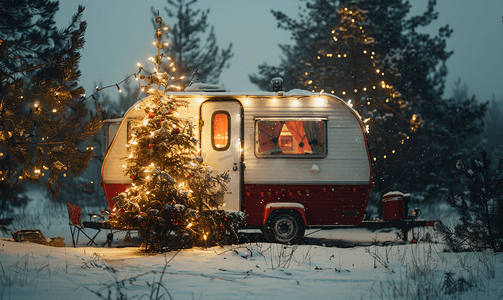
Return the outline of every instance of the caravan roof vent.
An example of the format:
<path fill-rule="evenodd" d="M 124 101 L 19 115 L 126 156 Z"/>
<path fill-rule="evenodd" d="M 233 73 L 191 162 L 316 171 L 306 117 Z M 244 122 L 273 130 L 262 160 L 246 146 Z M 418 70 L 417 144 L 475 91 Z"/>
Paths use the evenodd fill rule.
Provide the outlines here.
<path fill-rule="evenodd" d="M 191 85 L 185 88 L 186 93 L 187 92 L 225 92 L 225 89 L 222 87 L 217 85 L 205 83 L 192 83 Z"/>
<path fill-rule="evenodd" d="M 283 91 L 283 79 L 279 77 L 278 77 L 271 79 L 269 86 L 269 90 L 273 92 Z"/>

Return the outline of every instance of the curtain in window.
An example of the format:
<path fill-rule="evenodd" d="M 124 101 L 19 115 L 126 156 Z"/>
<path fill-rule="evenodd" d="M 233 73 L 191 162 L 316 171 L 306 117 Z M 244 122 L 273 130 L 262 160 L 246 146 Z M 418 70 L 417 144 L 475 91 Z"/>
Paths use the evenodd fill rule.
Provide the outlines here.
<path fill-rule="evenodd" d="M 292 135 L 296 144 L 297 148 L 296 154 L 302 154 L 306 152 L 306 151 L 309 152 L 313 149 L 311 147 L 308 143 L 304 129 L 304 126 L 302 121 L 286 121 L 285 124 Z"/>
<path fill-rule="evenodd" d="M 313 155 L 314 154 L 319 154 L 323 153 L 323 125 L 322 127 L 323 122 L 311 121 L 303 121 L 304 130 L 309 144 L 311 146 Z"/>
<path fill-rule="evenodd" d="M 263 153 L 267 151 L 272 154 L 278 153 L 282 153 L 281 149 L 278 145 L 279 138 L 284 122 L 280 121 L 258 121 L 259 137 L 259 153 Z"/>

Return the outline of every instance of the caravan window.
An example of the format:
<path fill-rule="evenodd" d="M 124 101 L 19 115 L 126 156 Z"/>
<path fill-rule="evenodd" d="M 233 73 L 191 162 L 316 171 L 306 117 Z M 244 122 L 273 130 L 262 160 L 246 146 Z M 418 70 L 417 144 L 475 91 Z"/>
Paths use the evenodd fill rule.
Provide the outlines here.
<path fill-rule="evenodd" d="M 325 158 L 327 149 L 326 144 L 326 119 L 314 118 L 291 118 L 287 119 L 279 118 L 266 118 L 262 119 L 257 119 L 255 125 L 255 153 L 257 157 L 294 157 Z"/>
<path fill-rule="evenodd" d="M 218 151 L 221 150 L 227 150 L 229 147 L 230 125 L 230 116 L 228 112 L 224 111 L 217 111 L 213 113 L 211 121 L 212 139 L 211 138 L 213 150 L 214 149 Z"/>

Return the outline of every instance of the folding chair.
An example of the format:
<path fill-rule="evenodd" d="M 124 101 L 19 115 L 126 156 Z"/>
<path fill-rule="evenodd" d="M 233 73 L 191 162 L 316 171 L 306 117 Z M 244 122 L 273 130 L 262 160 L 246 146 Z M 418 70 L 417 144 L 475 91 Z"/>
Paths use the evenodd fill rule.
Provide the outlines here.
<path fill-rule="evenodd" d="M 84 222 L 84 225 L 82 225 L 81 218 L 81 207 L 77 205 L 74 205 L 67 201 L 68 213 L 69 213 L 70 229 L 72 236 L 73 245 L 75 248 L 81 231 L 90 241 L 85 245 L 90 245 L 94 244 L 94 245 L 98 246 L 95 241 L 96 236 L 100 233 L 102 228 L 99 225 L 99 223 L 93 222 Z M 84 228 L 91 228 L 99 231 L 91 238 L 84 230 Z"/>

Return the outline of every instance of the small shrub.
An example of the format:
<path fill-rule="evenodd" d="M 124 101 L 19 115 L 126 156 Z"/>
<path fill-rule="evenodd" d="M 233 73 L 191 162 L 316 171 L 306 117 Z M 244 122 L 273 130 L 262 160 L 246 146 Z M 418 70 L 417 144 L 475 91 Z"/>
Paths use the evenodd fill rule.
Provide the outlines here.
<path fill-rule="evenodd" d="M 440 222 L 438 228 L 446 243 L 449 249 L 454 252 L 469 251 L 480 251 L 491 250 L 495 252 L 499 252 L 503 251 L 503 218 L 501 218 L 503 211 L 503 157 L 499 162 L 498 166 L 494 171 L 490 167 L 490 160 L 487 159 L 487 153 L 481 152 L 481 159 L 472 158 L 469 163 L 459 160 L 456 166 L 459 171 L 464 175 L 467 186 L 466 191 L 453 197 L 447 195 L 445 200 L 455 209 L 459 216 L 459 224 L 455 225 L 453 229 L 446 226 Z"/>

